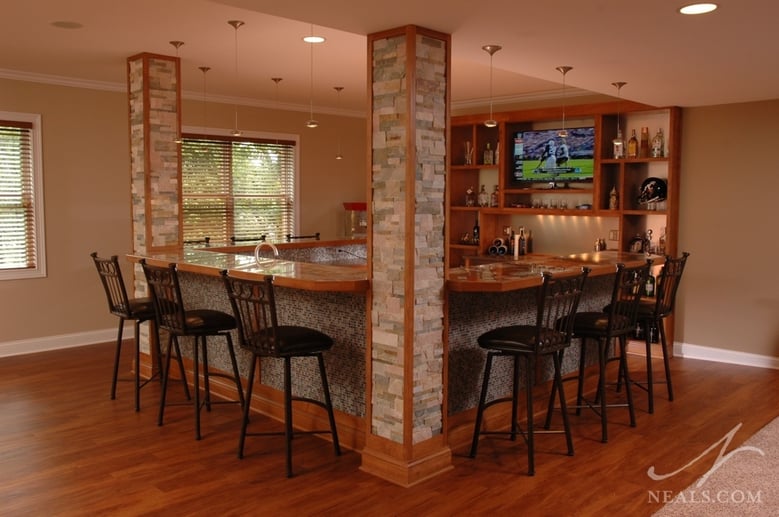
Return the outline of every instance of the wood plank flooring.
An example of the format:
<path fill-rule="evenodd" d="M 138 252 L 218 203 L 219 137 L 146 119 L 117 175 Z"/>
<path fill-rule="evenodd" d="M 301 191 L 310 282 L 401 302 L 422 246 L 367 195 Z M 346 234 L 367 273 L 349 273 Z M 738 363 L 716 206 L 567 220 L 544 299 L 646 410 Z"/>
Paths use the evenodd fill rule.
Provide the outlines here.
<path fill-rule="evenodd" d="M 624 409 L 610 413 L 610 443 L 600 443 L 599 419 L 592 411 L 572 418 L 576 456 L 566 457 L 561 435 L 540 436 L 537 441 L 537 476 L 527 477 L 524 442 L 492 437 L 483 439 L 477 459 L 469 459 L 464 450 L 454 451 L 454 469 L 420 485 L 404 489 L 360 471 L 360 455 L 351 450 L 336 458 L 329 443 L 312 436 L 295 439 L 293 462 L 297 477 L 285 479 L 282 438 L 248 438 L 245 459 L 235 457 L 240 418 L 238 406 L 220 405 L 202 416 L 203 441 L 193 440 L 193 414 L 190 407 L 169 407 L 164 427 L 156 426 L 159 387 L 155 382 L 142 391 L 142 410 L 133 412 L 132 383 L 120 383 L 117 400 L 109 400 L 112 345 L 105 344 L 0 359 L 0 515 L 233 515 L 423 516 L 466 515 L 599 515 L 605 512 L 636 516 L 650 515 L 663 505 L 652 501 L 650 491 L 680 491 L 709 469 L 715 460 L 720 447 L 684 471 L 664 481 L 649 480 L 646 470 L 653 465 L 658 473 L 671 473 L 695 458 L 741 422 L 729 451 L 779 415 L 779 371 L 673 358 L 677 399 L 670 404 L 661 385 L 654 415 L 646 413 L 646 394 L 636 389 L 638 427 L 630 429 Z M 257 415 L 253 424 L 281 430 L 279 423 Z M 171 384 L 171 394 L 181 394 L 180 386 Z M 634 371 L 641 371 L 641 361 L 634 361 Z"/>

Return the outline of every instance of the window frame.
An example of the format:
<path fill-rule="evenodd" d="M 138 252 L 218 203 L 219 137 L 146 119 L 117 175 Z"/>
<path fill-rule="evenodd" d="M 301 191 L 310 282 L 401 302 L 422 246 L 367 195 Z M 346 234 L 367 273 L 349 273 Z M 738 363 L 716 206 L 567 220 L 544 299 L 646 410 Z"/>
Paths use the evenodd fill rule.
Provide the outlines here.
<path fill-rule="evenodd" d="M 292 190 L 294 198 L 292 211 L 294 220 L 291 231 L 293 235 L 299 234 L 300 219 L 300 135 L 296 134 L 249 131 L 242 131 L 239 137 L 234 137 L 229 130 L 222 128 L 216 128 L 192 126 L 183 126 L 181 134 L 206 139 L 211 138 L 222 140 L 269 140 L 290 141 L 294 142 L 293 149 L 294 162 L 293 173 L 293 179 L 294 185 Z M 183 206 L 185 197 L 183 191 L 183 177 L 182 179 L 181 206 L 182 206 L 180 235 L 183 244 L 184 222 Z M 230 195 L 228 204 L 231 208 L 234 204 L 234 197 Z M 233 219 L 232 209 L 228 219 Z M 279 235 L 276 240 L 280 240 L 283 236 Z M 180 170 L 183 171 L 183 161 Z"/>
<path fill-rule="evenodd" d="M 32 268 L 22 268 L 0 269 L 0 281 L 36 278 L 47 278 L 45 227 L 43 170 L 41 118 L 41 114 L 0 111 L 0 120 L 22 122 L 32 124 L 31 135 L 32 182 L 33 186 L 34 205 L 33 209 L 35 245 L 34 249 L 36 267 Z"/>

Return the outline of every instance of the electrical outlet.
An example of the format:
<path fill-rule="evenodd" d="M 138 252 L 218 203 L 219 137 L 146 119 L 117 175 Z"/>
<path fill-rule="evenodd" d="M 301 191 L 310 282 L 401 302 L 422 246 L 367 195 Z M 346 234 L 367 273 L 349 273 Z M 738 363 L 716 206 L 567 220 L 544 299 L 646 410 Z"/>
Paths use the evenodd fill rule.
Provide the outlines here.
<path fill-rule="evenodd" d="M 619 239 L 619 231 L 617 230 L 610 230 L 609 233 L 609 240 L 614 241 L 618 241 Z"/>

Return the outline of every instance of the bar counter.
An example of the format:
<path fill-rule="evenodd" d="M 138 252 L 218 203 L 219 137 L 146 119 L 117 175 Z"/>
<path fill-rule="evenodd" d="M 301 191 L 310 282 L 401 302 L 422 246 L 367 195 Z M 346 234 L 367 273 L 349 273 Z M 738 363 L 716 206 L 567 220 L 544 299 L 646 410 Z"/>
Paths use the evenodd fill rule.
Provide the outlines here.
<path fill-rule="evenodd" d="M 370 284 L 363 242 L 327 242 L 279 244 L 279 257 L 255 259 L 253 245 L 185 249 L 180 251 L 127 256 L 134 263 L 144 258 L 155 264 L 177 263 L 185 297 L 195 306 L 231 311 L 219 273 L 226 268 L 233 275 L 250 278 L 273 274 L 281 324 L 299 324 L 319 329 L 332 337 L 336 345 L 325 355 L 333 402 L 338 414 L 339 434 L 343 434 L 344 445 L 358 449 L 363 442 L 366 407 L 366 343 L 368 315 L 367 296 Z M 498 326 L 531 322 L 535 317 L 535 293 L 531 288 L 540 284 L 542 270 L 558 275 L 577 274 L 584 265 L 592 269 L 579 310 L 600 310 L 610 299 L 616 263 L 641 264 L 648 258 L 642 254 L 604 251 L 565 256 L 529 255 L 518 259 L 487 256 L 465 257 L 465 266 L 450 269 L 446 285 L 447 333 L 444 337 L 448 368 L 448 388 L 445 403 L 450 428 L 471 426 L 471 411 L 477 405 L 485 354 L 477 345 L 477 335 Z M 259 388 L 255 390 L 253 406 L 262 412 L 279 416 L 283 376 L 280 361 L 269 359 L 262 362 Z M 495 387 L 490 389 L 492 396 L 500 396 L 498 385 L 507 385 L 511 372 L 509 364 L 495 364 L 494 369 Z M 301 362 L 293 366 L 295 379 L 319 379 L 314 365 Z M 578 366 L 578 347 L 572 347 L 565 357 L 564 371 L 574 371 Z M 227 355 L 215 350 L 208 358 L 215 367 L 227 370 L 229 366 Z M 246 351 L 237 350 L 239 368 L 245 378 L 251 357 Z M 316 382 L 300 387 L 300 395 L 317 398 L 319 389 Z M 548 376 L 547 368 L 541 364 L 541 376 Z"/>
<path fill-rule="evenodd" d="M 130 261 L 137 262 L 142 258 L 153 264 L 161 265 L 176 263 L 180 271 L 216 276 L 225 269 L 236 275 L 249 278 L 271 274 L 277 286 L 313 291 L 354 292 L 366 292 L 369 287 L 366 262 L 354 257 L 358 253 L 347 251 L 347 258 L 336 260 L 318 259 L 314 261 L 267 257 L 256 261 L 254 255 L 254 246 L 220 246 L 205 248 L 186 248 L 180 251 L 144 255 L 128 255 Z M 450 269 L 446 284 L 449 292 L 507 292 L 541 285 L 541 272 L 566 275 L 576 274 L 584 266 L 591 268 L 590 277 L 613 274 L 618 263 L 637 265 L 652 257 L 655 266 L 661 264 L 664 257 L 616 251 L 601 251 L 563 256 L 535 254 L 518 257 L 482 256 L 464 257 L 465 266 Z M 344 245 L 354 245 L 353 240 L 309 243 L 279 244 L 280 251 L 320 248 L 331 248 L 344 251 Z"/>

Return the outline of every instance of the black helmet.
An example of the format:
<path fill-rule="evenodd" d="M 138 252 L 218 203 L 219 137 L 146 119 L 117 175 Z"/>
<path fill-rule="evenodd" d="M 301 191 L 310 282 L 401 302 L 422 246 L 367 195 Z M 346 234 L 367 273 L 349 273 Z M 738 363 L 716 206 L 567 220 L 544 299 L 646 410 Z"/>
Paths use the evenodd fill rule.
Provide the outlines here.
<path fill-rule="evenodd" d="M 657 177 L 649 177 L 642 183 L 638 200 L 639 204 L 644 204 L 652 202 L 658 202 L 666 200 L 667 196 L 667 185 L 665 180 Z"/>

